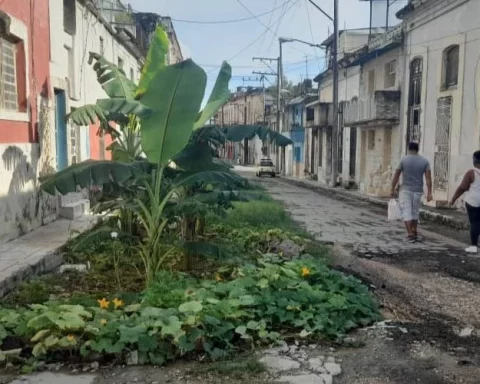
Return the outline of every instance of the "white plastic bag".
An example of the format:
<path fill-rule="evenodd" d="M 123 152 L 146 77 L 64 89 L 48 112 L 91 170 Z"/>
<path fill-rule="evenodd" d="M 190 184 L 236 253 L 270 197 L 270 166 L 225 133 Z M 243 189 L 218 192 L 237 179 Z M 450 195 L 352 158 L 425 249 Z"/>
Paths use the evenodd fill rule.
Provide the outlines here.
<path fill-rule="evenodd" d="M 391 199 L 388 206 L 388 221 L 397 221 L 402 220 L 402 214 L 400 205 L 398 201 L 394 199 Z"/>

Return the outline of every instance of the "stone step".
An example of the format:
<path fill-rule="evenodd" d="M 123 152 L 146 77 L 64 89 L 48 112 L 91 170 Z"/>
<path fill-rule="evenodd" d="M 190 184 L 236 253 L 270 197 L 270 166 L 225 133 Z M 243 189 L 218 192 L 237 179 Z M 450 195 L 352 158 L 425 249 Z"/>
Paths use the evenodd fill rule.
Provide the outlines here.
<path fill-rule="evenodd" d="M 74 220 L 88 213 L 90 209 L 90 201 L 87 199 L 84 199 L 60 206 L 59 212 L 59 216 L 70 220 Z"/>

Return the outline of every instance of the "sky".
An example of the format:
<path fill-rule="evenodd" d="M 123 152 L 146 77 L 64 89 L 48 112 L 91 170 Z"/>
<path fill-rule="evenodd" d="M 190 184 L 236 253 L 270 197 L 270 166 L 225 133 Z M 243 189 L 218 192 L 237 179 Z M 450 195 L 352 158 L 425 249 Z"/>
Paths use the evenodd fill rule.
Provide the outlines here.
<path fill-rule="evenodd" d="M 332 22 L 305 0 L 125 0 L 130 3 L 135 11 L 155 12 L 163 16 L 170 16 L 173 20 L 174 25 L 184 56 L 189 57 L 204 68 L 208 75 L 207 94 L 213 85 L 222 61 L 227 60 L 233 67 L 233 76 L 230 85 L 231 90 L 235 90 L 237 86 L 259 86 L 258 75 L 253 75 L 252 71 L 273 72 L 266 64 L 251 61 L 256 56 L 277 58 L 279 53 L 278 37 L 296 38 L 317 44 L 321 43 L 333 30 Z M 288 79 L 296 83 L 308 77 L 312 78 L 324 70 L 324 54 L 320 49 L 297 43 L 283 44 L 284 73 Z M 358 0 L 339 0 L 339 28 L 369 28 L 369 3 Z M 333 0 L 313 0 L 330 15 L 333 15 Z M 193 22 L 223 22 L 213 24 L 195 23 Z M 276 81 L 274 77 L 267 77 L 272 84 Z M 235 22 L 230 21 L 245 18 L 250 20 Z M 255 81 L 244 81 L 245 77 Z M 275 63 L 271 66 L 276 70 Z M 403 3 L 407 1 L 396 0 Z M 263 15 L 257 17 L 251 15 Z"/>

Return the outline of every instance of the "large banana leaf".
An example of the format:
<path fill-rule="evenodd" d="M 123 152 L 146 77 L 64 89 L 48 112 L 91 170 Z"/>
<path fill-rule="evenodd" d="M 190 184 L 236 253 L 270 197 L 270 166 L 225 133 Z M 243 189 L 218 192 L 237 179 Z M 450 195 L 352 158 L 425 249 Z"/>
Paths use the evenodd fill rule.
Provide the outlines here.
<path fill-rule="evenodd" d="M 144 105 L 140 102 L 136 100 L 131 100 L 115 98 L 111 98 L 109 99 L 101 99 L 97 100 L 97 105 L 105 111 L 112 115 L 117 114 L 129 115 L 131 114 L 135 115 L 139 117 L 146 117 L 152 114 L 152 110 Z"/>
<path fill-rule="evenodd" d="M 198 129 L 193 132 L 190 142 L 207 142 L 214 147 L 217 148 L 225 144 L 226 138 L 224 134 L 220 129 L 220 128 L 214 125 L 209 125 Z"/>
<path fill-rule="evenodd" d="M 169 46 L 169 42 L 167 34 L 162 27 L 158 26 L 152 39 L 150 46 L 142 72 L 141 78 L 135 96 L 137 98 L 141 97 L 145 92 L 157 69 L 164 67 L 166 64 L 166 55 L 168 54 Z"/>
<path fill-rule="evenodd" d="M 173 180 L 173 187 L 179 187 L 190 186 L 198 182 L 205 183 L 218 186 L 218 185 L 222 185 L 230 187 L 242 188 L 246 188 L 248 185 L 248 181 L 237 174 L 229 171 L 208 170 L 206 171 L 187 173 L 189 172 L 180 175 Z"/>
<path fill-rule="evenodd" d="M 141 137 L 142 141 L 142 148 L 149 161 L 156 164 L 165 164 L 185 147 L 189 139 L 204 95 L 206 83 L 206 73 L 190 59 L 181 63 L 158 69 L 152 78 L 146 91 L 141 99 L 142 103 L 153 110 L 153 115 L 142 119 Z"/>
<path fill-rule="evenodd" d="M 40 179 L 41 185 L 41 189 L 54 196 L 57 190 L 62 195 L 72 192 L 76 192 L 78 187 L 83 188 L 88 188 L 92 186 L 99 186 L 110 183 L 123 184 L 138 177 L 143 176 L 151 170 L 151 166 L 148 162 L 125 163 L 106 161 L 99 161 L 87 160 L 87 161 L 69 166 L 69 167 L 53 175 L 50 175 Z"/>
<path fill-rule="evenodd" d="M 107 121 L 106 115 L 102 108 L 97 105 L 90 104 L 77 108 L 72 108 L 72 112 L 66 115 L 66 120 L 70 120 L 74 123 L 79 126 L 86 126 L 95 124 L 98 121 Z"/>
<path fill-rule="evenodd" d="M 194 126 L 194 130 L 198 129 L 204 126 L 207 122 L 218 110 L 222 105 L 226 103 L 230 96 L 230 92 L 228 86 L 232 75 L 232 71 L 231 67 L 227 62 L 223 62 L 220 71 L 213 89 L 208 101 L 204 109 L 200 113 Z"/>
<path fill-rule="evenodd" d="M 124 72 L 115 65 L 108 61 L 102 56 L 91 51 L 89 58 L 89 64 L 92 64 L 94 60 L 96 61 L 93 67 L 97 74 L 97 79 L 109 97 L 114 98 L 120 98 L 132 100 L 136 89 L 135 83 L 127 78 Z"/>

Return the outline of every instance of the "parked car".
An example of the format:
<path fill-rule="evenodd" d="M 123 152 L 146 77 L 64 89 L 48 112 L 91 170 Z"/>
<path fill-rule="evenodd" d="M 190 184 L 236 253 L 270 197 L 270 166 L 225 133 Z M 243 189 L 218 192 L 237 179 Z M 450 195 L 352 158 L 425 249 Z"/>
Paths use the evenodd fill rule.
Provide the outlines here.
<path fill-rule="evenodd" d="M 256 174 L 257 177 L 260 177 L 264 175 L 268 175 L 272 177 L 276 177 L 276 172 L 275 167 L 271 159 L 261 159 Z"/>

